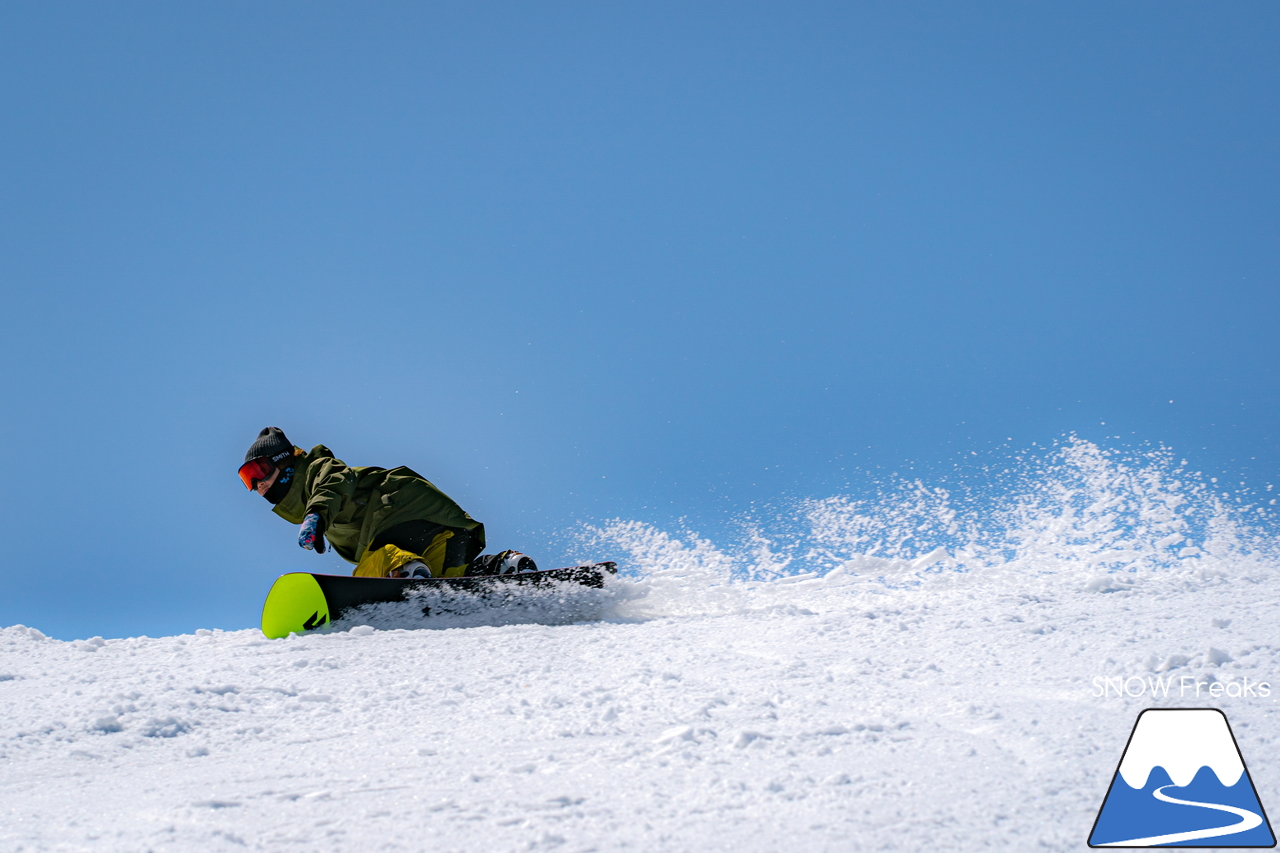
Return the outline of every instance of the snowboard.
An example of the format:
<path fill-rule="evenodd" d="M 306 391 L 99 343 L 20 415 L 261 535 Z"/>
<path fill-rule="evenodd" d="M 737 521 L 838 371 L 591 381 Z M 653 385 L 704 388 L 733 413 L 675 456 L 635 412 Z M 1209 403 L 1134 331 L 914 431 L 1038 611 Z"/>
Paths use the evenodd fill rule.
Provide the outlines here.
<path fill-rule="evenodd" d="M 372 578 L 297 572 L 278 577 L 268 594 L 262 611 L 261 630 L 266 637 L 274 639 L 319 628 L 342 617 L 346 612 L 364 605 L 405 600 L 406 594 L 415 589 L 432 588 L 470 592 L 482 595 L 512 586 L 564 583 L 602 589 L 606 576 L 617 573 L 616 562 L 600 562 L 581 566 L 520 573 L 449 578 Z"/>

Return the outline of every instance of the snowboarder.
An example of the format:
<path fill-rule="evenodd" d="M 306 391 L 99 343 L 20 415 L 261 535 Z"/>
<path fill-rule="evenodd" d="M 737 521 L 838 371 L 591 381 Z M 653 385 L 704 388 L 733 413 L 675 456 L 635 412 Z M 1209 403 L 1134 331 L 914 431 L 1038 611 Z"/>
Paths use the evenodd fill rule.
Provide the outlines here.
<path fill-rule="evenodd" d="M 299 546 L 323 554 L 326 541 L 344 559 L 356 565 L 353 575 L 363 577 L 454 577 L 536 571 L 534 560 L 513 550 L 493 555 L 480 555 L 485 545 L 485 529 L 433 484 L 409 468 L 348 467 L 321 444 L 307 451 L 293 445 L 278 427 L 266 427 L 248 451 L 238 474 L 247 488 L 265 497 L 277 515 L 299 526 Z"/>

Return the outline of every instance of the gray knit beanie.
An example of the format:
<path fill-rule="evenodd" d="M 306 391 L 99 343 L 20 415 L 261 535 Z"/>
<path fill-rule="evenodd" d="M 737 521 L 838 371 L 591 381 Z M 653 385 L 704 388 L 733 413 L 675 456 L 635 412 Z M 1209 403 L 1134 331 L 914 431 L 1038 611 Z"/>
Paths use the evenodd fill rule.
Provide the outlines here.
<path fill-rule="evenodd" d="M 282 430 L 276 427 L 267 427 L 260 432 L 258 437 L 246 453 L 245 462 L 258 457 L 267 457 L 272 464 L 278 466 L 281 461 L 294 454 L 294 446 L 286 437 Z"/>

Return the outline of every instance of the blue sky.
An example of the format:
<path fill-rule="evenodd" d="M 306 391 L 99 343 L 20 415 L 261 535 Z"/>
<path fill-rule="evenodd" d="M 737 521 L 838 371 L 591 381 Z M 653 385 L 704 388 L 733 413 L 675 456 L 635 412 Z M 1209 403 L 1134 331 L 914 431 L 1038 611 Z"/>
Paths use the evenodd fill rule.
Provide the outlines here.
<path fill-rule="evenodd" d="M 269 581 L 286 570 L 343 570 L 340 561 L 299 551 L 292 530 L 233 475 L 259 428 L 278 424 L 299 445 L 327 444 L 349 464 L 411 465 L 486 522 L 492 546 L 526 549 L 546 565 L 565 558 L 564 535 L 583 522 L 619 517 L 713 529 L 753 502 L 839 493 L 868 472 L 944 466 L 963 454 L 1079 436 L 1128 444 L 1167 443 L 1201 468 L 1260 485 L 1277 479 L 1278 180 L 1280 13 L 1273 4 L 758 3 L 528 4 L 4 4 L 0 21 L 0 273 L 7 330 L 0 340 L 0 437 L 8 463 L 0 517 L 8 549 L 0 579 L 0 624 L 27 623 L 61 638 L 253 626 Z"/>

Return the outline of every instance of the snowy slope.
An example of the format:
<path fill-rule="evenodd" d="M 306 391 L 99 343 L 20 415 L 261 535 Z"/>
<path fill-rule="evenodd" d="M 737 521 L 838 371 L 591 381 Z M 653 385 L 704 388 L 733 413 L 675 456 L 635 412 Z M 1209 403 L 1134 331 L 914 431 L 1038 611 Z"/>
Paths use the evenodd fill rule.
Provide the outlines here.
<path fill-rule="evenodd" d="M 412 631 L 394 608 L 371 614 L 362 625 L 270 642 L 253 630 L 168 637 L 60 642 L 23 627 L 0 629 L 0 850 L 363 851 L 650 850 L 1081 850 L 1139 710 L 1147 706 L 1221 707 L 1228 715 L 1263 805 L 1280 812 L 1280 650 L 1277 563 L 1232 513 L 1185 493 L 1166 517 L 1126 521 L 1126 506 L 1158 504 L 1159 488 L 1121 483 L 1116 465 L 1094 458 L 1113 499 L 1095 500 L 1081 487 L 1056 508 L 1015 501 L 1026 522 L 1002 528 L 1022 545 L 995 549 L 962 531 L 899 547 L 860 538 L 871 523 L 858 507 L 818 501 L 802 551 L 753 536 L 750 572 L 735 554 L 629 522 L 598 531 L 635 572 L 604 591 L 580 591 L 511 611 L 463 613 Z M 1099 696 L 1102 680 L 1158 677 L 1212 684 L 1272 683 L 1271 696 Z"/>

